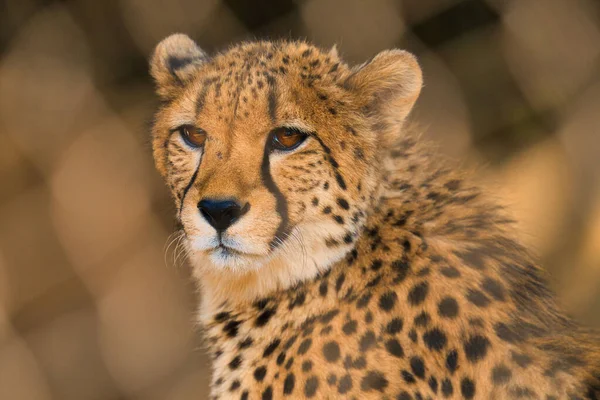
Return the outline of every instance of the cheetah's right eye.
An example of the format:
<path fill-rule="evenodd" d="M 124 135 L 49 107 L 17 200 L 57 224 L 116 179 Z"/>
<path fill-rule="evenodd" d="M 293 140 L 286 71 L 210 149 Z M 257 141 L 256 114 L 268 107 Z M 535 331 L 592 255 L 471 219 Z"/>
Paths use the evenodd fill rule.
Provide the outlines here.
<path fill-rule="evenodd" d="M 195 148 L 199 148 L 203 146 L 206 140 L 207 135 L 205 131 L 200 128 L 190 125 L 183 125 L 177 129 L 185 142 L 191 147 Z"/>

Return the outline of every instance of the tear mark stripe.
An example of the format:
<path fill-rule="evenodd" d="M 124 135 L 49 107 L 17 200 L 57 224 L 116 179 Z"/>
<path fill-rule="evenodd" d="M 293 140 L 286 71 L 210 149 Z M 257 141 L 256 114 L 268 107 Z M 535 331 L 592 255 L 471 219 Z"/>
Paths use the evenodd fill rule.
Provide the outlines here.
<path fill-rule="evenodd" d="M 270 248 L 275 248 L 288 232 L 289 225 L 288 208 L 287 201 L 273 180 L 270 169 L 270 161 L 269 157 L 271 152 L 270 143 L 267 139 L 265 146 L 261 168 L 261 178 L 265 187 L 274 195 L 276 202 L 276 211 L 280 217 L 280 223 L 270 244 Z"/>
<path fill-rule="evenodd" d="M 202 153 L 198 162 L 198 164 L 190 180 L 186 186 L 183 192 L 183 193 L 179 210 L 179 219 L 181 219 L 181 216 L 186 196 L 188 192 L 197 178 L 198 173 L 201 165 L 204 153 L 204 151 L 202 151 Z"/>

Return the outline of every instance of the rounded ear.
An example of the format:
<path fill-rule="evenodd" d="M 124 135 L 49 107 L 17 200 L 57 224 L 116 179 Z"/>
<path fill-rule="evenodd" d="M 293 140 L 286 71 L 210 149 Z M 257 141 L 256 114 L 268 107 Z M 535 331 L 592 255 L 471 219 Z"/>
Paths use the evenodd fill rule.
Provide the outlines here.
<path fill-rule="evenodd" d="M 163 98 L 170 98 L 190 81 L 195 75 L 200 66 L 207 61 L 208 57 L 196 44 L 194 41 L 184 34 L 173 34 L 162 40 L 156 47 L 150 61 L 150 72 L 157 84 L 157 93 Z"/>
<path fill-rule="evenodd" d="M 422 85 L 422 73 L 415 57 L 406 51 L 398 50 L 388 50 L 380 53 L 368 62 L 357 67 L 344 82 L 344 87 L 356 93 L 363 104 L 363 109 L 372 122 L 373 129 L 382 135 L 387 144 L 393 144 L 400 133 L 402 125 L 411 110 L 420 93 Z"/>

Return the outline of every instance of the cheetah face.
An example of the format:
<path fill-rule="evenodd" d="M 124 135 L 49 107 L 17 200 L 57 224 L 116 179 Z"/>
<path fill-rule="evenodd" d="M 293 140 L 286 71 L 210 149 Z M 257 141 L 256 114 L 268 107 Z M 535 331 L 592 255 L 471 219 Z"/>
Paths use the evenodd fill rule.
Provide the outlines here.
<path fill-rule="evenodd" d="M 402 51 L 383 52 L 366 64 L 352 69 L 340 61 L 335 50 L 325 53 L 305 43 L 245 43 L 210 58 L 185 35 L 173 35 L 158 44 L 151 62 L 151 71 L 157 83 L 157 91 L 163 102 L 155 117 L 153 128 L 153 148 L 156 165 L 171 190 L 192 259 L 216 270 L 244 271 L 255 270 L 279 257 L 311 268 L 341 257 L 350 249 L 376 200 L 382 156 L 400 131 L 401 124 L 413 105 L 421 86 L 420 70 L 413 57 Z"/>

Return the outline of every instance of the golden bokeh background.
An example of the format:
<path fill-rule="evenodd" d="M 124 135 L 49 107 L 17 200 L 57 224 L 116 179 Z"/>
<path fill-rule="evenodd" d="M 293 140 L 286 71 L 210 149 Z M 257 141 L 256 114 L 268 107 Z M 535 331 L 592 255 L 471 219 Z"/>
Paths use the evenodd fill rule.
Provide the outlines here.
<path fill-rule="evenodd" d="M 143 399 L 193 400 L 206 398 L 210 369 L 192 322 L 196 293 L 184 260 L 166 244 L 174 226 L 174 209 L 152 165 L 147 126 L 156 102 L 145 62 L 155 43 L 172 32 L 186 32 L 210 53 L 244 38 L 306 38 L 326 48 L 336 43 L 343 57 L 356 64 L 386 48 L 403 47 L 417 54 L 424 70 L 425 86 L 412 118 L 425 127 L 424 137 L 439 143 L 440 151 L 460 160 L 460 164 L 475 171 L 478 180 L 501 198 L 520 222 L 523 240 L 536 251 L 549 274 L 550 283 L 569 312 L 585 324 L 600 327 L 600 8 L 598 0 L 189 0 L 3 0 L 0 11 L 0 399 L 34 400 Z"/>

